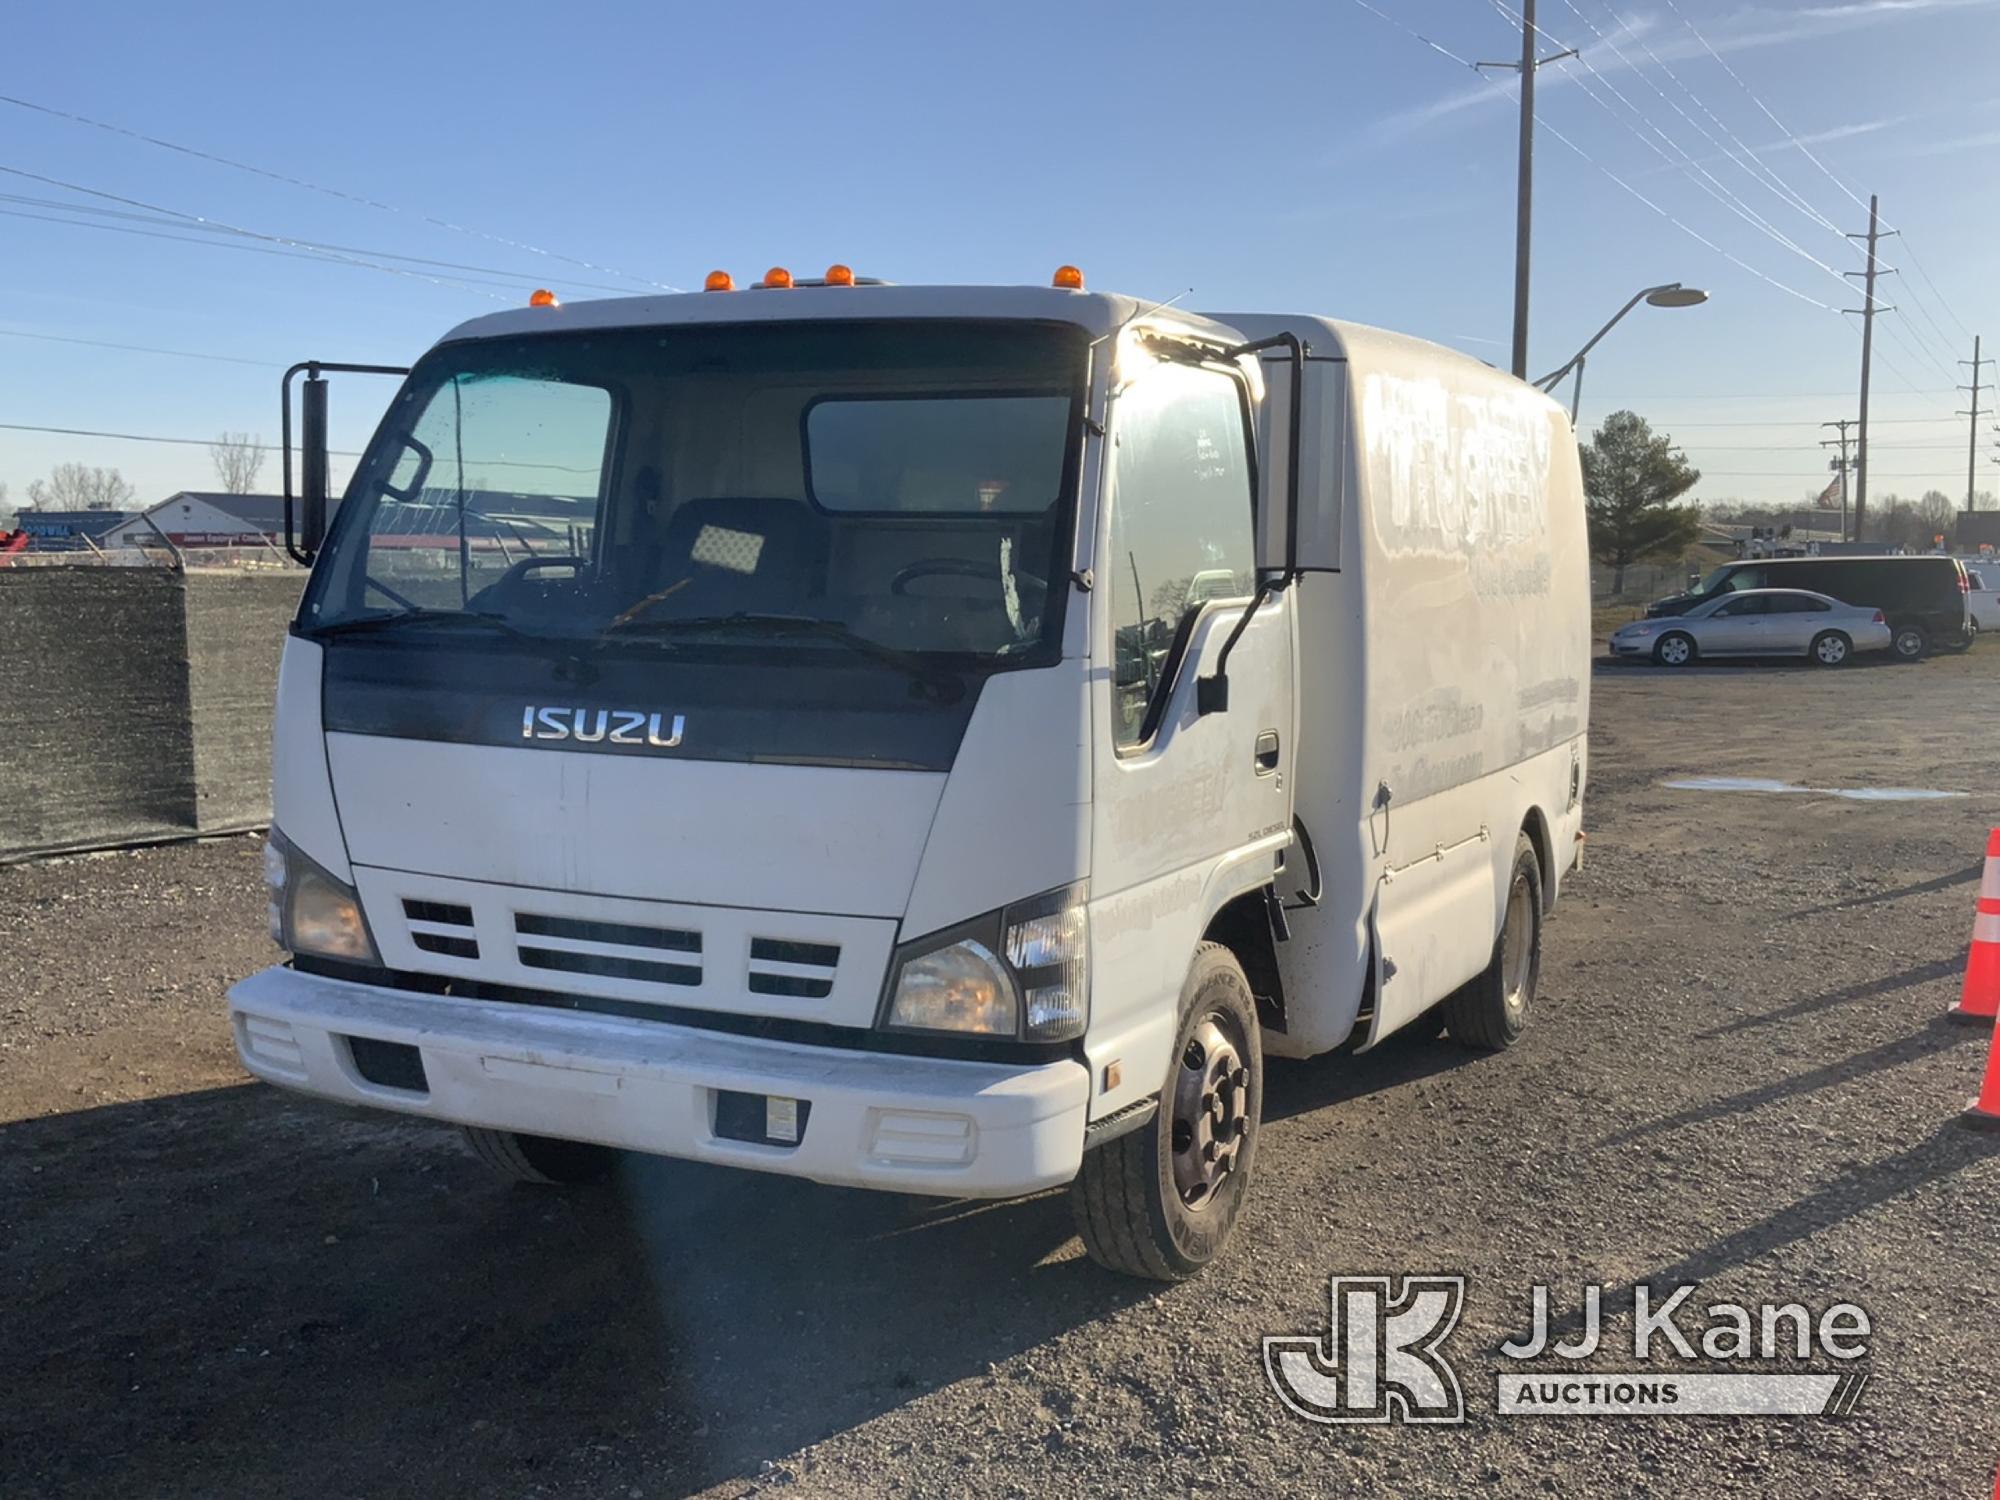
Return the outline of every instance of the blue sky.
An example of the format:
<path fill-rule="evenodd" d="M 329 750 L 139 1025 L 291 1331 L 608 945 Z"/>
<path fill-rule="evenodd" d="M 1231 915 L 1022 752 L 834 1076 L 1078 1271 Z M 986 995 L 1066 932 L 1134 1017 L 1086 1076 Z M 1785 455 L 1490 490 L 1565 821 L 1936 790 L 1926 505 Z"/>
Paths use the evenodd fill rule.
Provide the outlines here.
<path fill-rule="evenodd" d="M 233 428 L 276 440 L 278 373 L 295 358 L 405 363 L 452 324 L 550 285 L 567 298 L 698 282 L 715 265 L 749 279 L 773 262 L 813 273 L 835 258 L 900 282 L 1040 282 L 1063 260 L 1085 266 L 1093 286 L 1203 305 L 1311 310 L 1411 331 L 1504 363 L 1511 316 L 1514 107 L 1504 92 L 1416 39 L 1417 32 L 1465 60 L 1519 55 L 1511 0 L 1320 0 L 1248 5 L 598 5 L 131 6 L 74 1 L 13 16 L 0 92 L 333 189 L 297 187 L 10 103 L 0 107 L 1 265 L 0 422 L 202 438 Z M 1990 269 L 2000 203 L 1986 171 L 2000 142 L 2000 0 L 1541 0 L 1542 28 L 1585 58 L 1542 73 L 1532 366 L 1554 368 L 1639 286 L 1682 279 L 1714 293 L 1704 308 L 1636 311 L 1590 360 L 1583 422 L 1628 405 L 1674 435 L 1706 474 L 1698 495 L 1792 502 L 1827 478 L 1818 422 L 1853 414 L 1860 345 L 1837 274 L 1861 263 L 1838 231 L 1862 228 L 1870 190 L 1906 239 L 1888 241 L 1877 373 L 1872 493 L 1964 492 L 1966 425 L 1955 390 L 1975 330 L 2000 349 L 2000 290 Z M 213 481 L 205 449 L 0 430 L 0 477 L 20 504 L 29 481 L 64 459 L 119 466 L 147 500 Z M 334 398 L 338 446 L 359 446 L 389 391 L 349 380 Z M 185 350 L 210 359 L 99 348 L 21 334 Z M 495 269 L 502 286 L 464 283 L 469 273 L 385 254 Z M 345 247 L 334 260 L 308 258 L 299 240 Z M 216 234 L 182 213 L 269 237 Z"/>

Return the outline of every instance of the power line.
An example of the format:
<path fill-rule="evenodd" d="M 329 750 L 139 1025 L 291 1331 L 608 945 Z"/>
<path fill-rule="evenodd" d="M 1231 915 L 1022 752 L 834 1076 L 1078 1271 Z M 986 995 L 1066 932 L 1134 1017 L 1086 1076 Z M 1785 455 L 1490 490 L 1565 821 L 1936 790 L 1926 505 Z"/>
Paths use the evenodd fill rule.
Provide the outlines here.
<path fill-rule="evenodd" d="M 30 424 L 0 422 L 0 430 L 185 446 L 213 446 L 217 439 L 142 434 Z M 488 457 L 462 460 L 467 468 L 520 468 L 582 474 L 598 474 L 599 467 Z M 280 445 L 251 443 L 239 445 L 261 452 L 281 452 Z M 359 450 L 329 450 L 331 456 L 360 457 Z"/>
<path fill-rule="evenodd" d="M 1837 311 L 1831 305 L 1794 288 L 1746 262 L 1689 226 L 1599 161 L 1577 143 L 1537 114 L 1536 124 L 1624 191 L 1687 236 L 1756 278 L 1797 299 L 1829 312 Z M 1453 62 L 1470 70 L 1505 98 L 1515 98 L 1505 86 L 1479 73 L 1474 64 L 1413 29 L 1367 0 L 1353 0 L 1354 4 L 1389 23 L 1397 29 Z"/>
<path fill-rule="evenodd" d="M 1788 453 L 1796 451 L 1810 440 L 1802 440 L 1795 444 L 1737 444 L 1701 442 L 1697 445 L 1704 451 Z M 1871 444 L 1876 451 L 1956 451 L 1962 446 L 1955 441 L 1950 443 Z M 1663 423 L 1662 426 L 1690 425 Z M 1837 425 L 1822 422 L 1820 426 Z"/>
<path fill-rule="evenodd" d="M 1667 7 L 1711 57 L 1750 99 L 1793 148 L 1797 150 L 1837 188 L 1859 207 L 1867 206 L 1862 198 L 1815 153 L 1808 144 L 1780 120 L 1765 102 L 1715 48 L 1673 0 L 1664 0 Z M 1942 293 L 1937 293 L 1940 302 L 1969 337 L 1971 332 L 1943 298 Z M 1917 262 L 1912 254 L 1913 266 Z"/>
<path fill-rule="evenodd" d="M 1669 79 L 1742 153 L 1741 158 L 1730 152 L 1732 159 L 1756 180 L 1773 191 L 1807 217 L 1836 235 L 1842 234 L 1838 225 L 1819 210 L 1771 166 L 1723 120 L 1700 97 L 1651 46 L 1644 35 L 1622 19 L 1604 0 L 1604 12 L 1636 41 L 1646 55 Z"/>
<path fill-rule="evenodd" d="M 1715 421 L 1695 421 L 1679 422 L 1662 418 L 1655 421 L 1654 425 L 1684 428 L 1744 427 L 1765 428 L 1814 427 L 1821 425 L 1809 420 L 1776 420 L 1750 419 Z M 1870 426 L 1899 425 L 1937 425 L 1948 423 L 1957 426 L 1957 417 L 1920 417 L 1908 418 L 1873 419 Z"/>
<path fill-rule="evenodd" d="M 47 223 L 67 227 L 118 233 L 204 247 L 314 261 L 333 265 L 358 263 L 346 257 L 307 250 L 295 250 L 248 242 L 233 237 L 207 238 L 192 234 L 176 234 L 129 225 L 89 222 L 0 207 L 0 216 Z M 463 277 L 451 277 L 448 284 L 472 288 L 476 281 Z M 478 278 L 477 285 L 514 288 L 510 283 Z M 423 277 L 445 287 L 448 281 Z"/>
<path fill-rule="evenodd" d="M 216 439 L 134 434 L 130 433 L 28 424 L 0 422 L 0 430 L 47 434 L 75 436 L 187 446 L 212 446 Z M 243 445 L 263 452 L 280 451 L 277 445 L 259 444 Z M 359 457 L 358 450 L 328 450 L 334 456 Z"/>
<path fill-rule="evenodd" d="M 288 237 L 255 231 L 204 216 L 173 209 L 1 163 L 0 172 L 52 186 L 201 225 L 269 243 L 297 248 L 312 248 Z M 446 279 L 364 258 L 330 253 L 329 258 L 403 277 L 420 280 L 442 287 L 459 278 Z M 476 294 L 503 301 L 496 294 L 474 290 Z"/>
<path fill-rule="evenodd" d="M 1583 93 L 1671 167 L 1689 176 L 1698 187 L 1773 241 L 1846 286 L 1842 273 L 1804 248 L 1724 184 L 1580 53 L 1577 58 L 1583 69 L 1653 135 L 1680 156 L 1679 162 L 1608 104 L 1582 77 L 1576 80 Z M 1570 0 L 1563 2 L 1626 67 L 1639 75 L 1675 112 L 1713 146 L 1727 155 L 1729 151 L 1639 69 L 1618 45 L 1597 28 Z M 1898 344 L 1915 359 L 1928 359 L 1946 380 L 1954 378 L 1948 364 L 1926 345 L 1907 346 L 1899 337 Z M 1914 390 L 1915 382 L 1885 354 L 1881 359 L 1892 375 Z M 1504 0 L 1488 0 L 1504 18 L 1516 18 Z M 1542 34 L 1558 46 L 1561 42 L 1544 30 Z"/>
<path fill-rule="evenodd" d="M 1816 258 L 1707 170 L 1704 164 L 1665 131 L 1586 58 L 1579 54 L 1577 59 L 1586 72 L 1625 107 L 1629 113 L 1681 157 L 1678 162 L 1602 102 L 1587 86 L 1584 91 L 1671 167 L 1686 173 L 1698 173 L 1697 185 L 1784 248 L 1838 279 L 1839 271 Z M 1711 145 L 1728 156 L 1728 149 L 1655 84 L 1637 65 L 1570 0 L 1562 1 L 1603 45 Z M 1508 13 L 1504 0 L 1490 0 L 1504 14 Z"/>
<path fill-rule="evenodd" d="M 18 330 L 0 329 L 0 337 L 19 338 L 116 350 L 230 363 L 268 369 L 283 368 L 280 362 L 200 352 L 130 344 Z"/>
<path fill-rule="evenodd" d="M 424 214 L 411 215 L 394 205 L 153 136 L 137 130 L 10 95 L 0 94 L 0 102 L 123 136 L 160 148 L 380 211 L 421 220 L 436 227 L 471 236 L 664 291 L 679 292 L 679 288 L 643 277 Z"/>
<path fill-rule="evenodd" d="M 543 274 L 407 255 L 378 249 L 299 239 L 294 243 L 319 251 L 360 255 L 429 267 L 499 277 L 529 285 L 540 284 Z M 149 225 L 179 227 L 185 223 L 184 219 L 20 194 L 0 193 L 0 202 Z M 563 284 L 566 288 L 604 291 L 619 295 L 631 295 L 628 288 L 566 278 Z M 199 226 L 206 232 L 224 236 L 234 233 L 221 227 Z M 81 224 L 77 227 L 109 227 Z"/>

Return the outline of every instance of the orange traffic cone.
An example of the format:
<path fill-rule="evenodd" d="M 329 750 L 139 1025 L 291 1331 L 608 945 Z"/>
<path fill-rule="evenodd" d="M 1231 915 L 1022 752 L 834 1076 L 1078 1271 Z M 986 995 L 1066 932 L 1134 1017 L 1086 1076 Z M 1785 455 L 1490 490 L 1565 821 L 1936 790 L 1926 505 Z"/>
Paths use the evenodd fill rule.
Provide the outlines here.
<path fill-rule="evenodd" d="M 1979 1096 L 1961 1113 L 1960 1122 L 1968 1127 L 1985 1131 L 2000 1131 L 2000 1026 L 1997 1026 Z M 1996 1492 L 1996 1500 L 2000 1500 L 2000 1492 Z"/>
<path fill-rule="evenodd" d="M 1980 895 L 1977 905 L 1972 941 L 1960 999 L 1946 1014 L 1953 1021 L 1992 1025 L 2000 1015 L 2000 829 L 1994 829 L 1989 836 Z"/>

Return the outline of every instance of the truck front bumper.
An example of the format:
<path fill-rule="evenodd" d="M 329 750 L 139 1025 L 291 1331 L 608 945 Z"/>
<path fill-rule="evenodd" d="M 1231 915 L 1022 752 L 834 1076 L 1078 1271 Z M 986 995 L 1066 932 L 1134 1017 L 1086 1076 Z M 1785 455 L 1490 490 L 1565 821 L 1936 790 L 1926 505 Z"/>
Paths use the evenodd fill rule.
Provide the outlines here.
<path fill-rule="evenodd" d="M 828 1183 L 945 1196 L 1007 1197 L 1066 1183 L 1079 1169 L 1089 1103 L 1089 1072 L 1075 1059 L 1021 1066 L 837 1049 L 717 1033 L 670 1024 L 400 991 L 306 974 L 280 965 L 244 979 L 228 992 L 232 1024 L 240 1058 L 253 1075 L 282 1087 L 354 1105 L 796 1176 Z M 793 1146 L 734 1139 L 717 1134 L 717 1096 L 725 1091 L 809 1103 Z M 401 1044 L 422 1057 L 421 1087 L 389 1087 L 362 1076 L 351 1043 L 356 1038 Z"/>

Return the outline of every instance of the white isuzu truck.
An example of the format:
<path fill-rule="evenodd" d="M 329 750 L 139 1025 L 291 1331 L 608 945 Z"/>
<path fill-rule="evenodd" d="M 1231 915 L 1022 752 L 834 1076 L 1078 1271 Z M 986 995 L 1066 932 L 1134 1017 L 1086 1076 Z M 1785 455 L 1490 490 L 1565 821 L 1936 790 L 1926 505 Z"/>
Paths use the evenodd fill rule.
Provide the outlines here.
<path fill-rule="evenodd" d="M 889 287 L 836 268 L 810 284 L 775 269 L 754 287 L 560 306 L 551 298 L 461 325 L 409 370 L 328 526 L 325 372 L 303 370 L 300 512 L 289 543 L 314 564 L 281 665 L 268 867 L 273 935 L 290 956 L 230 990 L 231 1024 L 246 1067 L 290 1090 L 462 1124 L 482 1157 L 528 1181 L 585 1180 L 634 1151 L 916 1194 L 996 1198 L 1068 1184 L 1084 1244 L 1105 1265 L 1154 1278 L 1189 1276 L 1223 1247 L 1255 1173 L 1266 1059 L 1363 1049 L 1424 1016 L 1479 1049 L 1513 1043 L 1535 1000 L 1543 922 L 1581 849 L 1589 678 L 1587 555 L 1577 449 L 1564 411 L 1530 386 L 1436 345 L 1314 316 L 1194 315 L 1088 290 L 1068 266 L 1050 287 Z"/>

